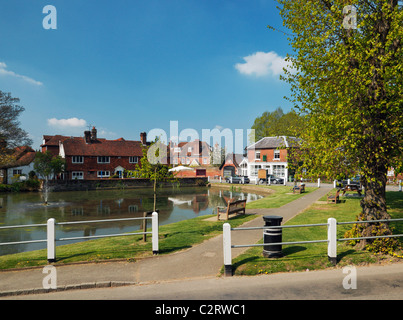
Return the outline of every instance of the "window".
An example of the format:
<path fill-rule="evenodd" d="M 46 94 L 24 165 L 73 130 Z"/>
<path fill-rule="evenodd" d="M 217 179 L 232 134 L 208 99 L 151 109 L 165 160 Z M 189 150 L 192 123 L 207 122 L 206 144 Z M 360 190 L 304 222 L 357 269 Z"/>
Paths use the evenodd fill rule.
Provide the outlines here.
<path fill-rule="evenodd" d="M 98 156 L 97 159 L 98 157 L 97 162 L 100 163 L 110 163 L 110 157 L 108 156 Z"/>
<path fill-rule="evenodd" d="M 110 171 L 98 171 L 97 174 L 97 176 L 101 178 L 110 177 Z"/>
<path fill-rule="evenodd" d="M 260 151 L 256 151 L 255 154 L 255 160 L 260 160 Z"/>
<path fill-rule="evenodd" d="M 129 159 L 129 163 L 138 163 L 138 157 L 136 156 L 130 156 Z"/>
<path fill-rule="evenodd" d="M 285 166 L 283 165 L 273 165 L 273 175 L 279 177 L 284 177 L 285 175 Z"/>
<path fill-rule="evenodd" d="M 274 160 L 280 160 L 280 150 L 274 150 Z"/>
<path fill-rule="evenodd" d="M 253 166 L 252 164 L 251 169 L 251 176 L 258 176 L 258 170 L 262 168 L 262 166 L 261 165 L 257 165 Z"/>
<path fill-rule="evenodd" d="M 203 164 L 208 164 L 208 158 L 203 158 Z"/>
<path fill-rule="evenodd" d="M 13 175 L 22 175 L 22 169 L 13 169 Z"/>
<path fill-rule="evenodd" d="M 84 157 L 82 156 L 72 156 L 72 163 L 83 163 L 84 161 Z"/>
<path fill-rule="evenodd" d="M 129 205 L 128 207 L 128 211 L 129 213 L 133 213 L 138 212 L 138 205 Z"/>
<path fill-rule="evenodd" d="M 180 153 L 181 152 L 181 148 L 179 147 L 175 147 L 174 149 L 174 153 Z"/>
<path fill-rule="evenodd" d="M 84 179 L 84 176 L 83 171 L 73 171 L 72 174 L 72 179 L 75 180 L 80 180 Z"/>
<path fill-rule="evenodd" d="M 193 148 L 192 147 L 188 147 L 188 153 L 191 153 Z"/>

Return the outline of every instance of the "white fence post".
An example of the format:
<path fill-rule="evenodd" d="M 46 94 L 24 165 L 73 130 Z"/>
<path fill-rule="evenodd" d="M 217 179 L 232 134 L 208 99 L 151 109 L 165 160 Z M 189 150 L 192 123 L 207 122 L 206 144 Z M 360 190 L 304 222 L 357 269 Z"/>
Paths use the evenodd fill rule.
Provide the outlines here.
<path fill-rule="evenodd" d="M 399 191 L 402 192 L 402 181 L 400 178 L 399 183 Z"/>
<path fill-rule="evenodd" d="M 55 262 L 56 260 L 56 254 L 55 250 L 56 246 L 55 239 L 55 218 L 51 218 L 47 220 L 47 259 L 49 263 Z"/>
<path fill-rule="evenodd" d="M 223 245 L 224 265 L 224 272 L 225 276 L 232 276 L 232 265 L 231 244 L 231 227 L 229 223 L 224 223 L 223 226 Z"/>
<path fill-rule="evenodd" d="M 318 178 L 317 185 L 319 189 L 320 187 L 320 178 Z"/>
<path fill-rule="evenodd" d="M 158 227 L 159 229 L 158 222 L 158 214 L 157 212 L 153 212 L 152 215 L 152 250 L 154 255 L 157 255 L 159 252 L 158 231 Z"/>
<path fill-rule="evenodd" d="M 329 218 L 328 221 L 328 258 L 330 262 L 334 265 L 338 264 L 337 263 L 337 222 L 335 218 Z"/>
<path fill-rule="evenodd" d="M 336 188 L 337 180 L 335 179 L 333 183 L 333 188 Z"/>

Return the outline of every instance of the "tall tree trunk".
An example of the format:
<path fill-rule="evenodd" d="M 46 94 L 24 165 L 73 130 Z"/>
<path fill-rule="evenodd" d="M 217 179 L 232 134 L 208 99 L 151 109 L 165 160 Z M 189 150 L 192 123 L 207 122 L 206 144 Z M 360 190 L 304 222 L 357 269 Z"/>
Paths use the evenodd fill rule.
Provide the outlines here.
<path fill-rule="evenodd" d="M 384 168 L 377 169 L 373 176 L 364 178 L 363 183 L 365 190 L 365 194 L 361 202 L 362 213 L 358 217 L 359 221 L 375 220 L 390 219 L 390 216 L 387 211 L 386 198 L 386 185 L 387 177 L 386 172 L 386 167 Z M 364 237 L 379 235 L 388 235 L 392 234 L 388 222 L 378 222 L 376 223 L 366 223 L 357 225 L 357 230 L 361 233 L 357 236 Z M 363 248 L 374 241 L 373 239 L 360 240 L 359 247 Z"/>

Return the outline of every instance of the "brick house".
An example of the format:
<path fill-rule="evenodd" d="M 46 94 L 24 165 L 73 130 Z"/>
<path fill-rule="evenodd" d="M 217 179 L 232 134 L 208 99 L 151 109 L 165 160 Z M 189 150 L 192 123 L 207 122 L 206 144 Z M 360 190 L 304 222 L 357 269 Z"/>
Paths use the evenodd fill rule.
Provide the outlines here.
<path fill-rule="evenodd" d="M 288 179 L 289 172 L 288 171 L 288 164 L 287 157 L 291 148 L 299 147 L 299 138 L 284 136 L 280 136 L 276 137 L 265 137 L 261 139 L 247 148 L 248 175 L 251 181 L 255 182 L 257 179 L 259 169 L 267 169 L 269 174 L 272 174 L 277 177 Z"/>
<path fill-rule="evenodd" d="M 219 168 L 221 177 L 224 177 L 238 175 L 246 175 L 241 168 L 240 164 L 243 162 L 244 158 L 243 154 L 238 154 L 231 153 L 227 154 L 224 160 Z"/>
<path fill-rule="evenodd" d="M 148 145 L 145 132 L 140 133 L 140 141 L 132 141 L 121 138 L 114 140 L 109 140 L 97 137 L 97 131 L 94 126 L 91 131 L 84 131 L 84 137 L 48 136 L 44 136 L 44 144 L 41 145 L 43 151 L 49 151 L 54 154 L 58 154 L 65 159 L 65 168 L 63 178 L 71 180 L 80 179 L 92 180 L 97 179 L 109 178 L 115 175 L 122 178 L 124 170 L 134 170 L 139 165 L 142 155 L 142 146 Z"/>
<path fill-rule="evenodd" d="M 210 165 L 210 146 L 205 142 L 198 139 L 188 142 L 181 142 L 177 144 L 170 143 L 169 151 L 170 155 L 170 163 L 174 165 L 196 165 L 194 166 L 203 165 Z"/>

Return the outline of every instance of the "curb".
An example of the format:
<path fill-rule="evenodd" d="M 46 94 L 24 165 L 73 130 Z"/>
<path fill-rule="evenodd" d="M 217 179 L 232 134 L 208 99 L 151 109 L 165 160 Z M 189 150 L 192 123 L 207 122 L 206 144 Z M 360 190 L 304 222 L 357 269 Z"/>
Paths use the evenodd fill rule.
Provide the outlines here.
<path fill-rule="evenodd" d="M 94 282 L 70 285 L 59 286 L 55 289 L 35 288 L 10 291 L 6 291 L 0 292 L 0 297 L 14 296 L 21 295 L 40 294 L 56 292 L 71 290 L 88 289 L 101 288 L 116 287 L 133 285 L 137 284 L 135 282 L 121 281 L 105 281 L 101 282 Z"/>

